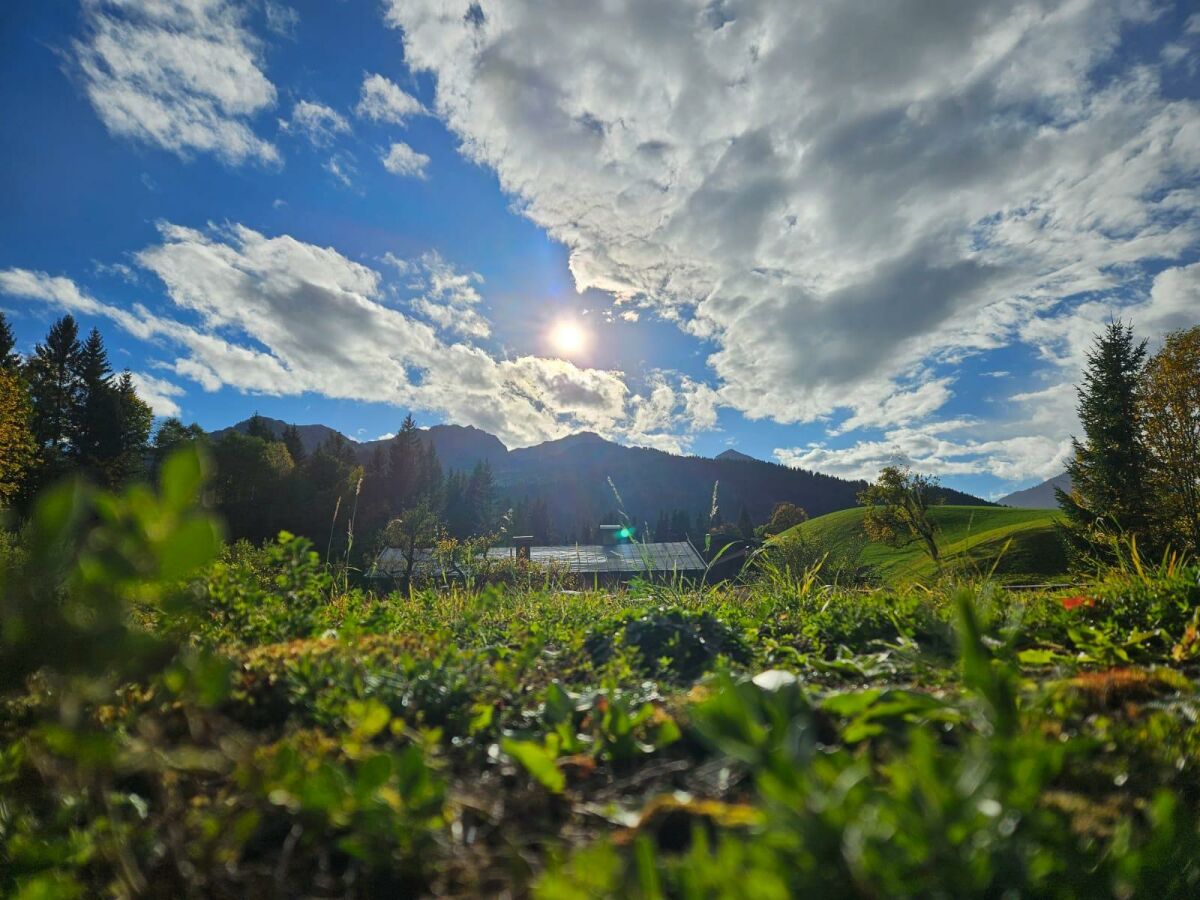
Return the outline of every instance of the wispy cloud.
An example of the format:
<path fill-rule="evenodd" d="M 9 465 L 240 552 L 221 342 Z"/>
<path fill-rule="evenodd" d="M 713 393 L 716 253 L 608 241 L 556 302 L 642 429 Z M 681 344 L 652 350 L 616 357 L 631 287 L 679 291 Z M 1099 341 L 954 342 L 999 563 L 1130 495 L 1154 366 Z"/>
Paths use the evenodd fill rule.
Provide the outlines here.
<path fill-rule="evenodd" d="M 318 102 L 306 100 L 301 100 L 294 105 L 291 119 L 281 121 L 281 127 L 286 131 L 293 131 L 303 134 L 316 146 L 328 146 L 337 135 L 349 133 L 351 129 L 348 121 L 334 109 Z"/>

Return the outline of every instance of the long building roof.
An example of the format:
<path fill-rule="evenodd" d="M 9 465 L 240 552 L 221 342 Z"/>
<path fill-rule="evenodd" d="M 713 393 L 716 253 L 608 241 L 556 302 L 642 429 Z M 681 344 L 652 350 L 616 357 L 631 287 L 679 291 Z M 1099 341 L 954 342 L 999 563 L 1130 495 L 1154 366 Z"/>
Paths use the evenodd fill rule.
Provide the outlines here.
<path fill-rule="evenodd" d="M 575 574 L 611 574 L 634 575 L 640 573 L 696 573 L 705 570 L 705 562 L 689 541 L 651 543 L 624 543 L 613 545 L 565 545 L 531 546 L 530 558 L 533 563 L 561 568 Z M 402 573 L 406 567 L 405 555 L 397 548 L 387 548 L 380 553 L 376 569 L 384 575 Z M 437 566 L 431 550 L 418 550 L 415 571 L 427 574 Z M 516 559 L 516 548 L 509 546 L 489 548 L 487 555 L 490 560 Z"/>

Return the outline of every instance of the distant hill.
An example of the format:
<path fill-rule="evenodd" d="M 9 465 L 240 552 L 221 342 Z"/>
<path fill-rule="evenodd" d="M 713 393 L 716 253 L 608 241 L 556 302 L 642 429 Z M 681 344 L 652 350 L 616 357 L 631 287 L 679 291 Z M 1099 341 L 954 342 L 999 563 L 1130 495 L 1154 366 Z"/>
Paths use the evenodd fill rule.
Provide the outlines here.
<path fill-rule="evenodd" d="M 1009 582 L 1036 582 L 1061 579 L 1066 571 L 1066 558 L 1054 524 L 1058 510 L 948 505 L 931 509 L 932 517 L 939 527 L 938 544 L 945 566 L 971 573 L 987 573 L 995 569 L 996 577 Z M 863 564 L 873 567 L 887 582 L 916 580 L 934 575 L 934 567 L 918 543 L 894 548 L 868 541 L 863 547 L 861 558 Z M 786 540 L 788 535 L 798 533 L 819 541 L 827 547 L 855 546 L 864 540 L 862 526 L 865 511 L 862 507 L 837 511 L 805 522 L 776 539 Z"/>
<path fill-rule="evenodd" d="M 754 522 L 766 522 L 776 502 L 793 502 L 815 516 L 854 506 L 864 483 L 758 460 L 732 449 L 714 459 L 692 456 L 679 456 L 652 449 L 623 446 L 587 431 L 527 448 L 508 450 L 498 438 L 477 428 L 440 424 L 421 431 L 422 439 L 432 443 L 444 470 L 470 470 L 482 459 L 491 465 L 498 488 L 509 503 L 545 502 L 553 531 L 566 536 L 618 519 L 621 507 L 637 527 L 654 526 L 660 513 L 684 510 L 692 521 L 709 513 L 715 484 L 720 517 L 731 522 L 738 518 L 744 504 Z M 310 452 L 339 432 L 322 425 L 297 426 L 306 450 Z M 388 440 L 351 444 L 361 462 L 366 463 L 377 448 L 386 450 Z M 981 499 L 949 489 L 940 489 L 940 494 L 947 503 L 985 504 Z M 277 436 L 287 423 L 265 418 Z M 230 427 L 244 433 L 249 420 Z M 217 439 L 230 429 L 211 433 Z"/>
<path fill-rule="evenodd" d="M 1049 509 L 1058 507 L 1055 490 L 1057 488 L 1069 493 L 1072 486 L 1071 478 L 1068 473 L 1064 472 L 1040 484 L 1030 488 L 1012 493 L 996 501 L 1001 505 L 1029 509 Z"/>
<path fill-rule="evenodd" d="M 423 439 L 433 445 L 443 470 L 471 470 L 479 461 L 486 461 L 494 468 L 502 464 L 509 451 L 497 437 L 472 426 L 446 425 L 435 425 L 421 431 Z M 366 462 L 377 447 L 385 448 L 390 441 L 386 439 L 361 443 L 355 447 L 359 460 Z"/>
<path fill-rule="evenodd" d="M 296 425 L 301 439 L 301 443 L 307 453 L 311 453 L 334 436 L 340 434 L 335 429 L 320 424 Z M 231 431 L 246 433 L 249 427 L 250 419 L 246 419 L 233 425 L 209 433 L 210 439 L 217 441 L 227 433 Z M 269 417 L 261 416 L 262 420 L 270 427 L 275 437 L 280 438 L 290 423 Z"/>

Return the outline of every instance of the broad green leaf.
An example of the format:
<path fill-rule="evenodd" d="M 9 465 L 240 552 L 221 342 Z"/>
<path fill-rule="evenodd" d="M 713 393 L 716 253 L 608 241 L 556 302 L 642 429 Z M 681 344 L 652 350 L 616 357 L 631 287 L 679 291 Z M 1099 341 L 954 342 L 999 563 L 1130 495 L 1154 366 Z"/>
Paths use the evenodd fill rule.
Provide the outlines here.
<path fill-rule="evenodd" d="M 565 787 L 565 777 L 556 764 L 555 759 L 539 744 L 533 741 L 519 741 L 511 739 L 504 739 L 501 744 L 502 750 L 517 762 L 536 780 L 553 793 L 561 793 Z"/>

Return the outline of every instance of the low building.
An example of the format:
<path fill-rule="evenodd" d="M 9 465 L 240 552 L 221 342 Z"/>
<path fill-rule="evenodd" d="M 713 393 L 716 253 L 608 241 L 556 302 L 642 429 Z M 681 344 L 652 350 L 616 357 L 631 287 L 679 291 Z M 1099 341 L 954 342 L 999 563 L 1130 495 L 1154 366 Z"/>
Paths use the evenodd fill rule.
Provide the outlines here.
<path fill-rule="evenodd" d="M 701 555 L 690 542 L 638 542 L 632 539 L 629 531 L 615 526 L 602 526 L 601 531 L 606 543 L 582 545 L 534 545 L 531 537 L 515 537 L 510 545 L 492 547 L 487 552 L 487 559 L 497 561 L 522 560 L 577 577 L 582 584 L 599 583 L 606 584 L 626 582 L 639 577 L 659 581 L 683 578 L 696 581 L 705 575 L 706 565 Z M 372 573 L 377 578 L 402 580 L 408 570 L 408 560 L 403 551 L 396 547 L 382 550 Z M 434 579 L 457 578 L 459 573 L 446 573 L 433 551 L 419 549 L 414 553 L 413 577 Z"/>

